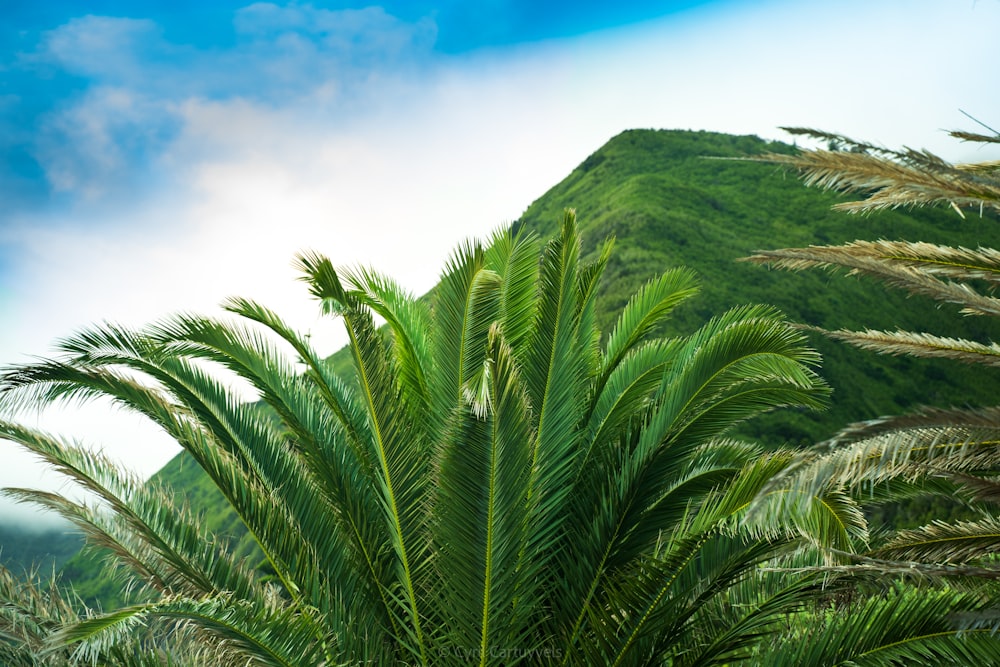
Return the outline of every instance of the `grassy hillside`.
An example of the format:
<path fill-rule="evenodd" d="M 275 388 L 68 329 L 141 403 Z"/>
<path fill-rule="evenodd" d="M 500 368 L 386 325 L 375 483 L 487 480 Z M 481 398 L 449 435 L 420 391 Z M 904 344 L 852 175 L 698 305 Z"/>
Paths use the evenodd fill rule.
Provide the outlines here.
<path fill-rule="evenodd" d="M 609 234 L 619 240 L 605 279 L 599 305 L 605 329 L 637 284 L 668 267 L 682 265 L 695 269 L 702 281 L 702 293 L 676 314 L 673 325 L 679 333 L 692 331 L 709 317 L 733 305 L 758 301 L 777 305 L 790 319 L 827 328 L 856 327 L 903 328 L 989 339 L 987 321 L 960 317 L 956 309 L 902 296 L 868 281 L 813 271 L 799 274 L 775 272 L 736 261 L 757 249 L 841 243 L 857 239 L 900 239 L 970 246 L 1000 246 L 1000 231 L 995 217 L 962 219 L 951 210 L 891 211 L 863 218 L 829 210 L 837 196 L 804 187 L 795 176 L 770 165 L 710 158 L 754 155 L 764 151 L 787 152 L 791 146 L 715 133 L 635 130 L 618 135 L 527 209 L 518 223 L 545 236 L 553 234 L 562 208 L 575 206 L 590 253 Z M 901 358 L 881 357 L 816 337 L 814 343 L 824 356 L 823 373 L 835 390 L 831 408 L 824 413 L 774 415 L 755 434 L 772 441 L 810 442 L 827 436 L 848 422 L 901 412 L 922 404 L 943 405 L 992 404 L 998 386 L 983 383 L 982 373 L 956 364 Z"/>
<path fill-rule="evenodd" d="M 864 219 L 830 211 L 834 196 L 804 187 L 795 177 L 766 164 L 715 159 L 794 150 L 789 146 L 758 139 L 703 132 L 635 130 L 617 136 L 530 206 L 515 224 L 548 236 L 555 232 L 564 207 L 576 208 L 589 255 L 609 234 L 617 237 L 617 246 L 605 276 L 599 303 L 599 320 L 605 330 L 638 284 L 668 268 L 681 265 L 694 269 L 702 279 L 702 293 L 678 311 L 672 325 L 677 333 L 690 331 L 730 306 L 752 302 L 773 303 L 794 320 L 827 327 L 901 327 L 987 339 L 985 323 L 972 318 L 960 319 L 954 311 L 903 297 L 859 280 L 815 272 L 796 275 L 768 270 L 735 261 L 759 249 L 882 238 L 944 242 L 955 245 L 1000 245 L 1000 235 L 994 218 L 963 220 L 950 211 L 889 212 Z M 955 405 L 992 403 L 998 387 L 963 367 L 904 358 L 884 358 L 815 337 L 814 343 L 825 357 L 823 373 L 835 390 L 832 407 L 824 413 L 781 413 L 748 427 L 748 434 L 772 442 L 811 443 L 851 421 L 900 412 L 919 404 Z M 224 510 L 213 487 L 186 455 L 179 455 L 157 474 L 196 505 L 204 506 L 209 524 L 225 534 L 240 536 L 238 522 Z M 346 355 L 338 352 L 330 363 L 345 368 Z M 92 581 L 84 592 L 100 597 Z M 83 580 L 80 563 L 73 563 L 76 575 Z"/>

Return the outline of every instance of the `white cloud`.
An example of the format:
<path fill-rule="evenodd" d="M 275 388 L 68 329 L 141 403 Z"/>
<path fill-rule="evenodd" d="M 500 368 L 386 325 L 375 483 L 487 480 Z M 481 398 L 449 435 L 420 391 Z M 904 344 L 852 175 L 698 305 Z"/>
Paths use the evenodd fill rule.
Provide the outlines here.
<path fill-rule="evenodd" d="M 414 77 L 430 55 L 437 29 L 429 18 L 407 23 L 377 7 L 332 11 L 304 5 L 281 6 L 259 2 L 237 12 L 234 20 L 238 41 L 230 50 L 202 49 L 166 41 L 155 23 L 150 20 L 99 16 L 78 17 L 45 34 L 36 51 L 21 57 L 21 66 L 52 69 L 84 79 L 85 89 L 60 101 L 40 119 L 33 151 L 54 190 L 93 199 L 121 197 L 149 177 L 149 165 L 165 148 L 177 129 L 177 110 L 188 100 L 209 99 L 237 102 L 242 99 L 271 108 L 312 106 L 313 113 L 333 117 L 351 114 L 388 83 L 393 85 Z"/>
<path fill-rule="evenodd" d="M 48 115 L 39 131 L 34 154 L 45 171 L 47 179 L 55 192 L 68 192 L 90 199 L 96 199 L 109 192 L 119 194 L 138 183 L 139 177 L 148 175 L 147 165 L 138 164 L 134 154 L 137 148 L 148 150 L 162 145 L 172 125 L 170 114 L 161 102 L 144 97 L 142 93 L 125 87 L 104 86 L 89 90 L 70 108 Z"/>
<path fill-rule="evenodd" d="M 140 80 L 148 76 L 149 54 L 169 50 L 162 38 L 157 26 L 152 20 L 88 15 L 76 18 L 44 35 L 38 52 L 28 57 L 30 61 L 45 63 L 57 66 L 74 75 L 121 82 Z"/>
<path fill-rule="evenodd" d="M 238 33 L 259 38 L 287 37 L 297 34 L 319 37 L 320 46 L 356 64 L 366 62 L 374 54 L 381 60 L 387 57 L 393 58 L 416 51 L 427 52 L 433 45 L 437 32 L 433 19 L 426 17 L 412 23 L 403 21 L 387 13 L 383 8 L 375 6 L 358 9 L 328 10 L 315 8 L 310 5 L 292 5 L 280 6 L 272 3 L 257 2 L 236 12 L 234 25 Z"/>

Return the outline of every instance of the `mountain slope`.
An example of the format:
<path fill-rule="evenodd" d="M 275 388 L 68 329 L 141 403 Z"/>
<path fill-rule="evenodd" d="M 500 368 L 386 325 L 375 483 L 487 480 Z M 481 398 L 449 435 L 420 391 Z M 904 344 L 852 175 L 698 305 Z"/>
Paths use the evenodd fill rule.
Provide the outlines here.
<path fill-rule="evenodd" d="M 988 340 L 990 330 L 982 319 L 956 317 L 956 309 L 906 297 L 865 280 L 815 272 L 793 274 L 771 271 L 736 261 L 757 249 L 841 243 L 857 239 L 902 239 L 970 246 L 1000 246 L 996 217 L 963 219 L 950 210 L 889 211 L 863 218 L 829 210 L 837 196 L 804 187 L 796 177 L 768 164 L 716 159 L 792 150 L 786 145 L 715 133 L 635 130 L 618 135 L 527 209 L 518 223 L 547 236 L 553 233 L 561 209 L 575 206 L 591 254 L 602 239 L 613 234 L 619 241 L 606 275 L 599 306 L 604 328 L 638 284 L 668 267 L 682 265 L 696 270 L 702 281 L 702 293 L 675 315 L 673 327 L 688 333 L 713 315 L 740 303 L 761 302 L 776 305 L 792 320 L 827 328 L 905 328 Z M 827 436 L 848 422 L 902 412 L 922 404 L 944 405 L 991 404 L 998 386 L 983 386 L 981 375 L 957 364 L 878 356 L 834 343 L 817 334 L 812 341 L 824 356 L 823 373 L 835 390 L 831 408 L 823 413 L 773 416 L 756 433 L 772 441 L 810 442 Z"/>
<path fill-rule="evenodd" d="M 689 266 L 702 277 L 702 293 L 676 312 L 672 325 L 677 332 L 691 332 L 707 319 L 733 305 L 752 302 L 773 303 L 794 320 L 826 327 L 902 327 L 987 339 L 984 323 L 968 317 L 955 332 L 955 314 L 857 280 L 815 272 L 792 276 L 735 261 L 757 249 L 844 242 L 858 238 L 885 238 L 1000 246 L 996 219 L 962 219 L 950 211 L 888 212 L 864 219 L 830 211 L 835 196 L 806 188 L 794 176 L 760 163 L 718 159 L 794 150 L 785 144 L 707 132 L 634 130 L 620 134 L 588 158 L 564 180 L 532 204 L 515 224 L 548 236 L 555 232 L 564 208 L 574 207 L 587 245 L 584 254 L 592 255 L 606 236 L 615 235 L 618 243 L 605 275 L 598 304 L 600 325 L 607 330 L 625 298 L 643 281 L 673 266 Z M 990 403 L 999 386 L 985 385 L 962 366 L 903 358 L 878 357 L 815 337 L 814 344 L 824 355 L 823 373 L 835 390 L 832 407 L 824 413 L 781 413 L 748 427 L 747 433 L 770 442 L 812 443 L 851 421 L 900 412 L 919 404 L 956 405 Z M 208 526 L 238 539 L 242 531 L 200 469 L 182 453 L 157 474 L 208 514 Z M 87 586 L 83 597 L 102 597 L 78 560 L 66 570 Z M 346 354 L 339 353 L 330 360 L 336 369 L 345 367 Z"/>

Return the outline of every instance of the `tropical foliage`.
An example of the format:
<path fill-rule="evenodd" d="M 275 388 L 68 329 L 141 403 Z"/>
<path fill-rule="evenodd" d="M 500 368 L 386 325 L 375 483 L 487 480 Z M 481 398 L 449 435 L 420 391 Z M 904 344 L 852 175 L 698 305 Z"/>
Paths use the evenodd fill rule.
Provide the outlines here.
<path fill-rule="evenodd" d="M 47 590 L 42 588 L 33 573 L 23 579 L 15 577 L 4 567 L 0 572 L 0 598 L 3 602 L 0 611 L 0 663 L 10 667 L 32 667 L 43 664 L 42 656 L 48 636 L 65 624 L 78 621 L 78 611 L 72 603 L 66 602 L 53 577 Z M 48 665 L 68 665 L 67 656 L 65 652 L 61 655 L 50 655 Z"/>
<path fill-rule="evenodd" d="M 53 576 L 43 583 L 37 571 L 32 571 L 25 577 L 15 577 L 6 569 L 0 567 L 0 663 L 6 667 L 68 667 L 79 663 L 84 656 L 75 654 L 73 647 L 53 643 L 50 639 L 63 628 L 81 620 L 80 601 L 61 587 L 58 578 Z M 223 655 L 209 646 L 201 646 L 186 634 L 175 630 L 168 639 L 137 629 L 112 646 L 100 651 L 100 664 L 110 667 L 160 667 L 176 665 L 218 664 L 213 661 Z"/>
<path fill-rule="evenodd" d="M 923 592 L 898 583 L 885 588 L 872 578 L 900 560 L 872 549 L 860 491 L 888 495 L 968 480 L 896 473 L 864 486 L 837 477 L 822 456 L 763 447 L 735 438 L 738 426 L 776 407 L 821 407 L 828 392 L 803 332 L 770 306 L 736 306 L 686 334 L 664 335 L 672 311 L 698 291 L 692 272 L 674 268 L 649 281 L 629 298 L 607 334 L 598 323 L 597 290 L 613 255 L 608 241 L 586 262 L 575 218 L 567 213 L 556 237 L 544 245 L 522 225 L 457 249 L 430 299 L 417 299 L 376 271 L 335 269 L 322 255 L 302 254 L 297 265 L 323 311 L 342 320 L 350 340 L 350 374 L 340 374 L 274 312 L 248 299 L 230 299 L 227 319 L 182 314 L 137 330 L 105 323 L 63 340 L 56 358 L 7 369 L 0 378 L 0 407 L 6 414 L 63 401 L 106 399 L 148 418 L 173 437 L 216 487 L 251 539 L 249 548 L 209 529 L 199 510 L 168 485 L 138 480 L 77 442 L 0 418 L 0 437 L 20 444 L 90 492 L 88 501 L 31 489 L 7 489 L 8 495 L 49 508 L 76 524 L 135 591 L 130 604 L 105 611 L 82 609 L 58 588 L 0 580 L 0 649 L 11 664 L 187 665 L 494 664 L 726 665 L 731 664 L 996 664 L 1000 645 L 985 626 L 958 627 L 954 613 L 981 620 L 990 603 L 988 585 Z M 248 404 L 231 385 L 233 374 L 255 390 L 258 400 Z M 989 563 L 968 562 L 962 575 L 985 571 Z M 979 469 L 949 471 L 970 479 Z"/>
<path fill-rule="evenodd" d="M 865 503 L 874 504 L 933 493 L 965 504 L 966 520 L 935 520 L 922 527 L 881 535 L 866 552 L 851 558 L 853 571 L 921 573 L 930 577 L 975 577 L 986 581 L 984 592 L 996 605 L 1000 592 L 990 583 L 1000 578 L 995 555 L 1000 549 L 998 505 L 1000 492 L 1000 406 L 926 408 L 907 414 L 852 424 L 774 480 L 771 484 L 807 494 L 841 491 Z M 893 151 L 830 134 L 802 129 L 793 131 L 831 142 L 842 150 L 804 152 L 796 156 L 773 155 L 765 158 L 803 170 L 807 182 L 825 187 L 867 193 L 863 200 L 838 205 L 851 212 L 945 202 L 955 209 L 1000 210 L 1000 162 L 952 165 L 929 153 L 911 150 Z M 815 246 L 758 252 L 749 260 L 782 269 L 845 268 L 850 274 L 871 277 L 912 294 L 959 306 L 963 315 L 983 317 L 1000 316 L 1000 301 L 991 294 L 1000 279 L 1000 252 L 989 247 L 972 249 L 916 242 L 859 241 L 839 246 Z M 986 366 L 984 375 L 999 363 L 1000 349 L 994 342 L 905 330 L 837 330 L 825 334 L 860 348 L 890 355 L 910 355 Z M 1000 137 L 955 132 L 957 138 L 999 144 Z M 995 614 L 981 613 L 968 618 L 991 619 Z"/>
<path fill-rule="evenodd" d="M 53 509 L 78 525 L 146 589 L 145 602 L 64 624 L 45 641 L 50 648 L 74 647 L 78 658 L 104 657 L 145 626 L 197 637 L 228 660 L 272 665 L 529 663 L 717 664 L 743 657 L 815 590 L 811 576 L 786 579 L 760 572 L 757 566 L 800 544 L 803 532 L 823 541 L 836 521 L 810 516 L 747 530 L 737 519 L 760 488 L 791 459 L 726 437 L 735 424 L 776 406 L 818 406 L 827 390 L 812 369 L 818 358 L 772 308 L 749 305 L 721 314 L 689 337 L 664 339 L 653 334 L 664 318 L 696 289 L 690 272 L 671 269 L 636 293 L 603 343 L 594 322 L 594 295 L 612 244 L 591 264 L 582 263 L 575 220 L 567 215 L 560 235 L 539 252 L 534 236 L 500 232 L 487 247 L 471 242 L 455 252 L 431 305 L 407 295 L 388 278 L 369 270 L 337 271 L 321 255 L 302 255 L 298 266 L 325 312 L 342 318 L 350 338 L 356 378 L 346 384 L 272 311 L 242 298 L 227 303 L 238 323 L 184 314 L 139 331 L 106 324 L 61 341 L 62 358 L 10 369 L 3 377 L 2 402 L 7 408 L 105 396 L 152 419 L 178 441 L 210 476 L 252 535 L 266 565 L 250 569 L 202 526 L 196 513 L 163 487 L 144 484 L 75 444 L 8 421 L 1 424 L 3 436 L 22 445 L 95 494 L 98 503 L 80 503 L 52 493 L 19 489 L 7 493 Z M 210 369 L 219 364 L 255 387 L 265 408 L 243 403 Z"/>
<path fill-rule="evenodd" d="M 666 267 L 684 265 L 699 275 L 699 297 L 680 303 L 656 334 L 670 336 L 688 335 L 714 316 L 746 302 L 776 305 L 790 320 L 828 327 L 919 327 L 978 340 L 990 334 L 983 317 L 958 321 L 931 303 L 882 290 L 862 280 L 836 280 L 822 272 L 804 272 L 795 278 L 734 261 L 757 248 L 851 241 L 862 234 L 877 238 L 917 238 L 940 244 L 1000 243 L 1000 226 L 981 220 L 964 221 L 949 210 L 883 211 L 865 217 L 861 233 L 857 219 L 829 209 L 840 197 L 805 186 L 769 164 L 721 159 L 770 151 L 786 154 L 795 150 L 788 144 L 720 133 L 671 130 L 629 130 L 613 138 L 528 208 L 513 227 L 547 240 L 558 234 L 562 210 L 577 207 L 582 262 L 599 260 L 603 239 L 614 235 L 617 241 L 598 285 L 595 310 L 599 330 L 608 332 L 631 295 Z M 807 445 L 829 437 L 847 423 L 910 410 L 916 405 L 987 404 L 1000 390 L 1000 378 L 983 378 L 974 368 L 907 357 L 877 357 L 816 336 L 810 342 L 823 355 L 823 375 L 837 398 L 824 410 L 783 410 L 741 424 L 737 433 L 769 446 Z M 155 476 L 186 496 L 201 511 L 208 531 L 242 538 L 246 546 L 253 544 L 210 480 L 184 451 Z M 95 578 L 92 562 L 76 557 L 62 571 L 82 597 L 111 607 L 121 586 L 109 580 Z M 919 526 L 918 517 L 938 508 L 922 501 L 910 504 L 900 522 Z M 350 350 L 345 348 L 331 360 L 336 373 L 353 373 Z"/>

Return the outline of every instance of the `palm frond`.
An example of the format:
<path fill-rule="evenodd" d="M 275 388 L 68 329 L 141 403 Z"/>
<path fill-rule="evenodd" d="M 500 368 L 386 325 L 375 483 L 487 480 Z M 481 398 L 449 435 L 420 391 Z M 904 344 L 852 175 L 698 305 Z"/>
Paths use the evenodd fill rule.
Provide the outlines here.
<path fill-rule="evenodd" d="M 990 470 L 990 477 L 958 472 L 946 472 L 947 479 L 957 484 L 964 493 L 968 493 L 972 500 L 979 503 L 995 505 L 1000 504 L 1000 480 L 996 479 L 995 470 Z"/>
<path fill-rule="evenodd" d="M 75 602 L 68 598 L 60 588 L 58 579 L 53 575 L 46 585 L 42 583 L 36 570 L 32 570 L 23 577 L 16 577 L 6 568 L 0 565 L 0 661 L 9 667 L 39 667 L 48 636 L 65 623 L 76 620 L 78 616 Z M 69 654 L 49 655 L 51 665 L 61 667 L 69 665 Z"/>
<path fill-rule="evenodd" d="M 654 406 L 654 396 L 669 365 L 675 360 L 682 345 L 681 340 L 652 340 L 631 350 L 616 366 L 606 380 L 599 380 L 594 386 L 595 395 L 586 426 L 588 441 L 586 450 L 580 457 L 578 467 L 581 472 L 588 470 L 588 461 L 593 450 L 601 451 L 609 447 L 614 447 L 617 438 L 630 421 L 651 411 Z"/>
<path fill-rule="evenodd" d="M 585 397 L 586 352 L 578 347 L 578 335 L 580 306 L 577 283 L 580 242 L 573 212 L 567 212 L 563 221 L 561 235 L 549 243 L 543 254 L 535 326 L 524 359 L 520 361 L 531 407 L 534 426 L 531 459 L 531 476 L 528 499 L 529 510 L 527 548 L 543 562 L 562 530 L 566 515 L 561 509 L 569 490 L 574 469 L 573 462 L 578 453 L 577 440 L 583 409 L 579 397 Z"/>
<path fill-rule="evenodd" d="M 818 355 L 807 346 L 803 335 L 785 323 L 776 311 L 767 307 L 752 306 L 735 308 L 720 317 L 714 318 L 686 341 L 685 348 L 678 355 L 680 360 L 667 370 L 660 393 L 665 398 L 644 437 L 646 443 L 663 443 L 662 455 L 671 447 L 682 451 L 691 444 L 722 435 L 740 422 L 777 407 L 790 406 L 821 407 L 829 389 L 811 367 L 819 363 Z"/>
<path fill-rule="evenodd" d="M 950 131 L 948 135 L 965 141 L 969 141 L 981 143 L 1000 143 L 1000 135 L 985 135 L 983 134 L 957 130 L 955 131 Z M 959 165 L 960 167 L 964 165 Z"/>
<path fill-rule="evenodd" d="M 125 375 L 109 370 L 50 363 L 19 370 L 20 387 L 40 387 L 44 398 L 59 397 L 69 392 L 109 396 L 154 420 L 190 452 L 231 503 L 291 595 L 304 595 L 327 612 L 343 618 L 346 611 L 325 606 L 330 598 L 322 593 L 330 581 L 318 564 L 317 542 L 312 537 L 327 541 L 337 534 L 329 530 L 305 531 L 306 540 L 297 543 L 273 537 L 293 526 L 302 531 L 303 527 L 318 526 L 316 519 L 324 515 L 310 486 L 285 486 L 282 481 L 300 476 L 301 468 L 272 426 L 241 406 L 222 385 L 208 377 L 204 371 L 177 357 L 165 356 L 146 342 L 145 357 L 133 357 L 120 353 L 113 361 L 150 374 L 174 394 L 167 397 L 160 389 L 146 386 Z"/>
<path fill-rule="evenodd" d="M 786 627 L 789 620 L 810 606 L 823 588 L 816 574 L 769 576 L 759 569 L 730 587 L 727 596 L 716 596 L 694 617 L 689 634 L 709 638 L 709 642 L 692 642 L 692 648 L 678 656 L 676 663 L 680 665 L 712 665 L 753 664 L 757 662 L 757 652 L 764 641 L 778 634 Z"/>
<path fill-rule="evenodd" d="M 335 638 L 317 638 L 317 629 L 308 622 L 307 617 L 292 610 L 270 605 L 254 606 L 229 596 L 222 595 L 202 599 L 170 598 L 158 602 L 128 607 L 73 623 L 52 634 L 47 643 L 54 649 L 66 646 L 75 646 L 75 657 L 84 661 L 94 660 L 114 647 L 152 619 L 168 619 L 182 622 L 193 621 L 216 637 L 220 644 L 237 653 L 245 664 L 273 667 L 295 667 L 302 664 L 319 664 L 325 657 L 322 652 L 327 640 L 335 644 Z"/>
<path fill-rule="evenodd" d="M 426 304 L 409 294 L 390 278 L 359 266 L 354 270 L 344 272 L 344 278 L 354 286 L 358 300 L 387 321 L 394 338 L 393 349 L 397 355 L 396 366 L 399 370 L 398 381 L 409 402 L 417 409 L 429 409 L 429 391 L 425 375 L 431 364 L 427 333 L 430 329 L 431 314 Z"/>
<path fill-rule="evenodd" d="M 258 388 L 265 402 L 272 407 L 295 438 L 285 441 L 289 449 L 281 453 L 296 455 L 303 465 L 293 473 L 279 471 L 271 483 L 296 494 L 285 496 L 295 515 L 303 537 L 333 576 L 363 583 L 369 592 L 378 591 L 388 618 L 395 606 L 382 591 L 388 577 L 385 559 L 378 555 L 389 538 L 382 524 L 369 519 L 381 510 L 372 489 L 377 484 L 367 437 L 367 427 L 355 401 L 343 383 L 326 369 L 308 344 L 289 330 L 272 312 L 246 300 L 230 300 L 230 309 L 265 325 L 286 340 L 311 367 L 307 379 L 295 374 L 269 342 L 250 331 L 202 318 L 179 317 L 159 326 L 157 333 L 160 341 L 194 356 L 214 360 L 242 376 Z M 302 477 L 311 481 L 303 487 L 287 487 L 280 481 L 290 477 Z M 297 583 L 301 591 L 306 589 L 305 582 Z M 323 408 L 332 408 L 332 415 Z"/>
<path fill-rule="evenodd" d="M 175 506 L 170 493 L 156 485 L 144 484 L 131 476 L 121 474 L 113 463 L 101 454 L 16 425 L 0 423 L 0 431 L 4 438 L 17 442 L 106 503 L 111 512 L 98 510 L 83 503 L 66 500 L 57 494 L 25 489 L 6 489 L 4 494 L 24 502 L 32 502 L 56 511 L 78 526 L 98 544 L 109 548 L 149 584 L 168 592 L 201 595 L 227 590 L 249 597 L 257 595 L 259 591 L 249 574 L 225 549 L 226 545 L 207 533 L 189 508 Z"/>
<path fill-rule="evenodd" d="M 695 274 L 688 269 L 672 269 L 642 286 L 630 299 L 620 314 L 606 343 L 602 365 L 603 376 L 607 377 L 630 351 L 649 334 L 655 330 L 678 305 L 697 294 L 699 288 Z"/>
<path fill-rule="evenodd" d="M 424 419 L 406 420 L 407 410 L 399 408 L 406 400 L 395 379 L 398 371 L 393 354 L 376 328 L 370 314 L 356 298 L 344 290 L 335 270 L 326 258 L 302 255 L 299 262 L 313 293 L 329 309 L 338 313 L 344 320 L 350 340 L 360 391 L 360 399 L 368 414 L 372 452 L 380 474 L 378 482 L 382 510 L 395 556 L 397 590 L 390 593 L 399 597 L 405 617 L 397 620 L 412 635 L 402 644 L 414 653 L 413 658 L 424 664 L 428 662 L 427 645 L 422 626 L 423 614 L 419 595 L 420 581 L 429 563 L 426 542 L 422 535 L 425 526 L 428 488 L 421 483 L 428 461 L 425 447 L 429 426 Z"/>
<path fill-rule="evenodd" d="M 981 247 L 974 249 L 946 246 L 922 242 L 890 241 L 885 240 L 869 241 L 857 240 L 840 246 L 811 246 L 807 249 L 798 249 L 800 254 L 786 258 L 779 253 L 791 252 L 786 250 L 769 251 L 766 257 L 772 257 L 776 266 L 795 270 L 800 268 L 821 267 L 836 265 L 852 268 L 849 263 L 850 259 L 873 258 L 889 266 L 909 268 L 927 275 L 955 280 L 984 280 L 993 283 L 1000 282 L 1000 252 L 993 248 Z M 760 260 L 766 258 L 761 254 Z"/>
<path fill-rule="evenodd" d="M 447 428 L 453 412 L 462 405 L 464 392 L 471 378 L 481 369 L 484 362 L 483 346 L 490 324 L 496 317 L 501 306 L 500 283 L 497 273 L 485 268 L 485 252 L 479 244 L 465 244 L 455 251 L 434 294 L 433 314 L 435 326 L 431 343 L 433 356 L 436 362 L 429 378 L 432 403 L 431 407 L 432 427 L 435 439 L 439 439 Z"/>
<path fill-rule="evenodd" d="M 989 556 L 1000 550 L 1000 520 L 991 515 L 975 521 L 960 521 L 953 523 L 937 521 L 916 529 L 899 531 L 887 542 L 871 553 L 873 557 L 880 558 L 945 564 L 954 563 L 969 563 Z"/>
<path fill-rule="evenodd" d="M 628 578 L 609 586 L 613 596 L 606 604 L 594 610 L 595 618 L 590 624 L 599 643 L 586 649 L 590 664 L 634 664 L 679 653 L 688 632 L 695 632 L 699 622 L 699 614 L 711 606 L 716 599 L 747 578 L 755 576 L 759 565 L 775 555 L 782 541 L 748 540 L 741 536 L 733 537 L 713 531 L 706 534 L 696 534 L 665 547 L 656 561 L 643 562 L 644 572 L 630 570 L 619 574 Z M 734 633 L 727 637 L 717 635 L 719 657 L 739 650 L 752 640 L 760 626 L 749 621 L 741 627 L 733 624 L 729 629 Z M 793 610 L 804 601 L 800 596 L 792 596 L 762 612 L 776 620 L 782 614 Z M 601 646 L 606 647 L 598 652 L 593 649 Z"/>
<path fill-rule="evenodd" d="M 823 444 L 831 449 L 842 444 L 864 440 L 892 432 L 913 429 L 965 429 L 971 432 L 981 432 L 985 434 L 1000 430 L 1000 407 L 990 407 L 970 409 L 923 407 L 913 412 L 901 415 L 887 416 L 848 425 Z"/>
<path fill-rule="evenodd" d="M 534 612 L 541 573 L 525 562 L 525 536 L 531 436 L 526 394 L 510 349 L 496 324 L 490 331 L 485 385 L 489 396 L 488 407 L 481 411 L 469 407 L 455 415 L 454 436 L 447 444 L 440 461 L 439 494 L 436 506 L 436 529 L 444 601 L 450 617 L 464 620 L 454 624 L 449 641 L 455 646 L 478 647 L 484 665 L 498 648 L 523 645 L 531 626 L 524 618 Z"/>
<path fill-rule="evenodd" d="M 698 494 L 707 490 L 694 476 L 688 485 L 683 476 L 704 445 L 729 430 L 736 423 L 762 411 L 785 404 L 818 404 L 826 388 L 808 365 L 816 361 L 815 355 L 805 346 L 802 335 L 781 321 L 777 313 L 767 308 L 751 307 L 735 309 L 711 322 L 673 351 L 678 360 L 669 365 L 657 390 L 655 408 L 634 433 L 634 439 L 618 458 L 598 455 L 610 473 L 597 487 L 601 500 L 595 503 L 592 518 L 585 519 L 595 533 L 584 538 L 585 544 L 601 545 L 581 554 L 585 577 L 572 585 L 588 614 L 593 605 L 592 596 L 608 587 L 612 569 L 627 568 L 641 554 L 648 551 L 671 525 L 667 518 L 677 520 L 678 499 L 699 503 Z M 720 470 L 701 479 L 721 484 L 735 476 L 733 461 L 720 462 Z M 587 615 L 578 613 L 567 630 L 574 641 L 580 636 Z M 769 477 L 763 474 L 742 503 L 749 503 Z M 709 520 L 696 530 L 717 530 L 721 520 Z M 674 497 L 669 491 L 675 482 L 686 491 Z"/>
<path fill-rule="evenodd" d="M 884 667 L 906 664 L 952 664 L 956 665 L 993 664 L 1000 660 L 1000 643 L 989 629 L 962 630 L 954 619 L 957 614 L 978 612 L 987 606 L 983 598 L 947 590 L 939 591 L 896 589 L 883 598 L 879 596 L 869 598 L 853 608 L 828 611 L 821 626 L 796 632 L 757 659 L 762 663 L 778 667 L 809 664 L 819 667 L 845 664 Z"/>
<path fill-rule="evenodd" d="M 839 489 L 819 486 L 808 489 L 792 486 L 783 488 L 775 485 L 774 480 L 779 479 L 793 459 L 786 452 L 777 452 L 757 460 L 746 466 L 739 477 L 723 492 L 711 516 L 714 521 L 738 521 L 739 528 L 759 537 L 777 537 L 798 534 L 821 550 L 837 550 L 853 552 L 863 549 L 869 541 L 868 525 L 860 506 L 850 495 Z"/>
<path fill-rule="evenodd" d="M 537 235 L 523 231 L 515 233 L 508 228 L 495 234 L 485 252 L 484 266 L 502 277 L 500 319 L 503 323 L 503 335 L 517 355 L 522 354 L 533 329 L 539 270 L 539 240 Z"/>
<path fill-rule="evenodd" d="M 829 337 L 846 342 L 858 348 L 896 356 L 907 355 L 916 357 L 949 359 L 970 364 L 981 364 L 989 366 L 1000 366 L 1000 345 L 994 343 L 984 344 L 969 340 L 908 331 L 879 331 L 868 329 L 861 331 L 840 330 L 824 331 Z"/>
<path fill-rule="evenodd" d="M 348 436 L 348 442 L 353 449 L 359 461 L 370 471 L 373 465 L 365 445 L 367 429 L 364 415 L 353 394 L 342 379 L 333 374 L 306 339 L 290 328 L 276 313 L 251 300 L 239 298 L 226 300 L 224 306 L 232 312 L 268 328 L 291 346 L 307 367 L 306 376 L 314 385 L 322 400 Z M 262 393 L 262 398 L 277 411 L 287 426 L 305 440 L 313 439 L 311 435 L 296 428 L 298 420 L 295 415 L 287 412 L 288 408 L 295 405 L 297 401 L 274 395 L 270 382 L 255 380 L 258 374 L 249 370 L 258 366 L 254 357 L 244 361 L 227 349 L 220 362 L 229 364 L 235 361 L 241 361 L 242 372 L 233 368 L 253 383 Z M 268 372 L 262 379 L 272 375 Z"/>
<path fill-rule="evenodd" d="M 887 261 L 885 257 L 870 253 L 866 247 L 857 242 L 840 246 L 814 246 L 762 251 L 758 251 L 744 260 L 795 271 L 811 268 L 835 266 L 848 269 L 851 274 L 865 275 L 876 278 L 891 286 L 903 289 L 911 294 L 925 296 L 941 301 L 960 305 L 964 314 L 985 315 L 1000 315 L 1000 299 L 982 295 L 967 283 L 941 279 L 937 277 L 945 274 L 936 267 L 923 263 Z"/>
<path fill-rule="evenodd" d="M 875 487 L 900 479 L 913 482 L 929 477 L 947 476 L 956 472 L 977 472 L 995 466 L 998 454 L 996 439 L 984 439 L 961 429 L 913 429 L 889 433 L 873 437 L 813 458 L 804 460 L 785 474 L 772 480 L 769 492 L 781 487 L 808 496 L 821 495 L 824 489 L 842 488 L 861 497 Z"/>
<path fill-rule="evenodd" d="M 846 192 L 864 192 L 867 196 L 864 200 L 840 204 L 835 207 L 850 212 L 865 212 L 883 209 L 944 202 L 956 206 L 978 206 L 983 204 L 1000 209 L 1000 184 L 995 179 L 983 178 L 967 169 L 959 169 L 929 152 L 910 149 L 895 151 L 856 141 L 843 136 L 804 128 L 782 128 L 791 133 L 828 141 L 850 149 L 833 151 L 813 150 L 794 155 L 770 154 L 756 160 L 786 165 L 801 171 L 806 184 Z"/>

